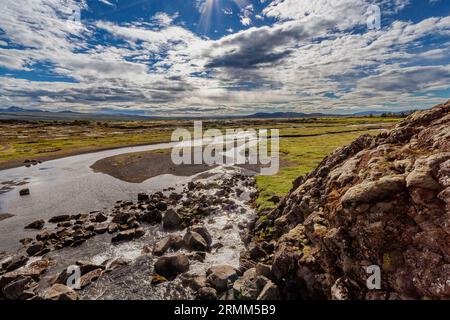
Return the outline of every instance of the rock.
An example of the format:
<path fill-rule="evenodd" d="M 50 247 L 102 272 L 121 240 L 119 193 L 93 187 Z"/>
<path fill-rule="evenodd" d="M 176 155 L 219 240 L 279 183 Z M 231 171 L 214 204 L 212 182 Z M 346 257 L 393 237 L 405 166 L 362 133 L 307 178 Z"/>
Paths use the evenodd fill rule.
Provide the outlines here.
<path fill-rule="evenodd" d="M 27 188 L 23 189 L 22 188 L 19 192 L 19 195 L 22 196 L 30 195 L 30 190 Z"/>
<path fill-rule="evenodd" d="M 95 226 L 94 231 L 95 233 L 99 234 L 103 234 L 107 232 L 109 228 L 109 225 L 107 224 L 99 224 Z"/>
<path fill-rule="evenodd" d="M 138 196 L 138 202 L 146 202 L 150 200 L 150 198 L 148 194 L 143 193 L 139 193 Z"/>
<path fill-rule="evenodd" d="M 162 215 L 160 211 L 156 209 L 151 210 L 147 211 L 140 216 L 140 221 L 145 222 L 151 224 L 157 224 L 161 223 L 162 219 Z"/>
<path fill-rule="evenodd" d="M 256 274 L 260 276 L 264 276 L 268 278 L 272 277 L 271 276 L 271 267 L 272 266 L 261 263 L 257 263 L 256 266 Z"/>
<path fill-rule="evenodd" d="M 257 298 L 257 300 L 279 300 L 280 298 L 280 296 L 278 288 L 273 282 L 269 281 L 264 287 L 261 292 Z"/>
<path fill-rule="evenodd" d="M 50 288 L 48 289 L 44 292 L 43 297 L 46 300 L 79 300 L 79 297 L 77 293 L 72 289 L 64 285 L 60 284 L 55 284 Z"/>
<path fill-rule="evenodd" d="M 27 266 L 18 270 L 10 272 L 2 276 L 7 277 L 8 277 L 12 280 L 21 277 L 31 277 L 34 281 L 38 282 L 42 274 L 43 274 L 49 269 L 52 264 L 53 263 L 49 260 L 43 259 L 42 260 L 38 260 L 31 263 Z"/>
<path fill-rule="evenodd" d="M 389 177 L 384 177 L 377 181 L 371 181 L 359 184 L 349 189 L 344 195 L 341 200 L 342 204 L 345 205 L 361 203 L 370 203 L 376 201 L 384 200 L 404 190 L 406 186 L 405 184 L 405 180 L 403 176 L 391 176 Z"/>
<path fill-rule="evenodd" d="M 107 221 L 108 218 L 102 213 L 100 212 L 96 214 L 95 217 L 95 222 L 98 222 L 99 223 Z"/>
<path fill-rule="evenodd" d="M 156 274 L 157 275 L 153 275 L 151 280 L 151 284 L 153 285 L 157 285 L 168 281 L 169 280 L 164 277 L 160 275 Z"/>
<path fill-rule="evenodd" d="M 115 233 L 118 229 L 118 225 L 115 223 L 110 223 L 108 226 L 108 233 Z"/>
<path fill-rule="evenodd" d="M 252 268 L 243 273 L 242 277 L 235 281 L 233 285 L 233 293 L 235 298 L 239 300 L 255 300 L 257 297 L 259 292 L 258 292 L 256 284 L 256 268 Z"/>
<path fill-rule="evenodd" d="M 130 213 L 126 212 L 121 212 L 119 213 L 113 217 L 112 222 L 116 223 L 120 225 L 128 224 L 127 223 L 128 221 L 131 217 Z"/>
<path fill-rule="evenodd" d="M 156 205 L 156 209 L 162 211 L 166 211 L 168 207 L 167 204 L 168 203 L 162 202 L 158 202 Z"/>
<path fill-rule="evenodd" d="M 111 240 L 113 243 L 123 241 L 129 241 L 141 237 L 145 234 L 145 230 L 144 232 L 143 228 L 136 228 L 134 229 L 130 229 L 123 231 L 120 232 L 111 239 L 113 240 Z"/>
<path fill-rule="evenodd" d="M 203 263 L 206 257 L 206 253 L 204 252 L 194 252 L 188 255 L 188 256 L 190 260 L 198 261 Z"/>
<path fill-rule="evenodd" d="M 38 220 L 31 223 L 24 228 L 26 229 L 34 229 L 39 230 L 43 228 L 45 224 L 45 221 L 41 219 L 42 220 Z"/>
<path fill-rule="evenodd" d="M 250 225 L 249 237 L 269 254 L 262 256 L 259 261 L 272 264 L 271 278 L 278 288 L 280 297 L 287 300 L 344 299 L 449 299 L 450 291 L 447 281 L 450 274 L 448 264 L 450 253 L 448 244 L 450 231 L 449 214 L 450 174 L 450 101 L 429 110 L 416 112 L 394 127 L 377 135 L 362 135 L 347 146 L 339 148 L 322 160 L 318 166 L 303 178 L 298 178 L 287 196 L 272 210 L 265 215 L 269 222 L 260 229 Z M 365 269 L 369 266 L 380 266 L 382 290 L 369 290 L 365 284 L 371 274 Z M 272 292 L 276 293 L 275 287 L 268 282 L 263 287 L 265 299 Z M 273 252 L 262 244 L 263 240 L 274 243 Z M 261 234 L 265 235 L 264 240 L 259 238 Z M 243 256 L 251 256 L 248 251 Z"/>
<path fill-rule="evenodd" d="M 31 256 L 40 255 L 42 254 L 40 254 L 44 249 L 45 247 L 43 243 L 42 242 L 38 242 L 30 245 L 26 250 L 27 254 Z"/>
<path fill-rule="evenodd" d="M 122 267 L 130 264 L 131 262 L 132 261 L 122 258 L 117 258 L 107 262 L 105 265 L 105 271 L 107 272 L 115 270 Z"/>
<path fill-rule="evenodd" d="M 76 264 L 80 269 L 81 276 L 82 275 L 84 275 L 93 271 L 100 269 L 104 270 L 105 268 L 105 266 L 101 265 L 99 265 L 85 261 L 77 261 Z"/>
<path fill-rule="evenodd" d="M 93 282 L 97 280 L 103 273 L 104 266 L 103 268 L 99 268 L 89 272 L 81 276 L 80 281 L 80 287 L 83 288 L 84 288 L 89 285 Z"/>
<path fill-rule="evenodd" d="M 153 254 L 159 256 L 163 255 L 165 253 L 170 249 L 177 250 L 181 249 L 184 245 L 184 243 L 182 237 L 178 235 L 169 235 L 169 236 L 163 239 L 156 242 L 153 248 Z"/>
<path fill-rule="evenodd" d="M 226 265 L 221 265 L 217 266 L 213 266 L 207 270 L 207 282 L 214 288 L 218 291 L 225 291 L 238 279 L 238 275 L 236 269 L 230 266 Z"/>
<path fill-rule="evenodd" d="M 1 269 L 5 271 L 5 272 L 9 272 L 17 269 L 23 266 L 28 262 L 29 258 L 23 255 L 19 254 L 17 254 L 2 261 Z"/>
<path fill-rule="evenodd" d="M 169 229 L 167 230 L 175 229 L 179 228 L 181 223 L 181 219 L 179 215 L 172 209 L 168 209 L 164 215 L 163 220 L 163 225 L 164 229 Z"/>
<path fill-rule="evenodd" d="M 278 204 L 281 200 L 280 197 L 279 197 L 275 195 L 273 196 L 272 197 L 268 199 L 268 201 L 274 203 L 274 204 Z"/>
<path fill-rule="evenodd" d="M 202 237 L 206 242 L 209 248 L 211 246 L 212 242 L 212 238 L 206 227 L 202 226 L 193 226 L 190 230 L 197 233 L 201 235 Z"/>
<path fill-rule="evenodd" d="M 2 290 L 2 293 L 5 298 L 9 300 L 23 300 L 31 298 L 35 295 L 33 291 L 37 286 L 36 282 L 30 277 L 22 276 L 17 279 L 4 286 Z"/>
<path fill-rule="evenodd" d="M 255 260 L 266 256 L 268 254 L 256 243 L 252 242 L 249 246 L 248 249 L 251 259 L 253 259 Z"/>
<path fill-rule="evenodd" d="M 184 254 L 177 254 L 173 255 L 162 257 L 157 260 L 155 264 L 155 271 L 156 273 L 165 277 L 169 279 L 176 277 L 176 276 L 189 270 L 189 261 L 188 257 Z"/>
<path fill-rule="evenodd" d="M 183 239 L 186 246 L 188 248 L 191 250 L 198 251 L 206 251 L 209 249 L 206 241 L 201 235 L 196 232 L 192 231 L 188 231 L 185 235 Z"/>
<path fill-rule="evenodd" d="M 55 216 L 49 219 L 49 223 L 56 223 L 63 222 L 71 220 L 71 216 L 69 215 L 58 215 L 60 216 Z"/>
<path fill-rule="evenodd" d="M 203 276 L 183 275 L 182 280 L 182 284 L 191 288 L 192 290 L 197 291 L 200 289 L 204 287 L 206 287 L 206 278 L 207 277 Z"/>
<path fill-rule="evenodd" d="M 198 290 L 196 296 L 196 300 L 202 300 L 206 301 L 217 300 L 217 292 L 214 288 L 208 287 L 203 287 Z"/>

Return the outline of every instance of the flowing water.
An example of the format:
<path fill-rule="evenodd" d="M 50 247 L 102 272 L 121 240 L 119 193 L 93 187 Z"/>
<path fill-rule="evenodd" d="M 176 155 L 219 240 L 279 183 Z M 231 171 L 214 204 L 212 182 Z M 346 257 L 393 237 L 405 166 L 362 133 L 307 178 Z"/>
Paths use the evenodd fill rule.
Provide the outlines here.
<path fill-rule="evenodd" d="M 36 233 L 22 228 L 27 224 L 38 219 L 44 219 L 61 214 L 72 214 L 112 208 L 117 200 L 135 200 L 138 192 L 152 193 L 171 187 L 175 188 L 175 192 L 180 192 L 186 183 L 192 180 L 208 183 L 219 183 L 231 175 L 239 173 L 243 170 L 236 167 L 219 166 L 206 172 L 189 177 L 177 177 L 169 175 L 162 175 L 138 184 L 128 183 L 104 174 L 93 172 L 89 167 L 100 159 L 120 154 L 169 148 L 175 145 L 168 143 L 141 147 L 134 147 L 105 151 L 53 160 L 28 168 L 24 167 L 0 171 L 0 182 L 19 185 L 0 195 L 0 212 L 10 213 L 15 216 L 0 222 L 0 251 L 15 251 L 21 247 L 19 240 L 25 237 L 33 237 Z M 46 254 L 44 258 L 53 260 L 57 263 L 47 272 L 48 276 L 42 280 L 44 284 L 48 279 L 79 260 L 99 264 L 111 259 L 120 258 L 126 259 L 130 264 L 112 272 L 104 274 L 99 280 L 80 292 L 83 299 L 159 299 L 192 298 L 192 292 L 182 285 L 180 278 L 157 286 L 150 284 L 155 258 L 150 254 L 143 254 L 143 247 L 152 247 L 156 241 L 168 235 L 158 226 L 147 226 L 145 236 L 133 241 L 116 244 L 111 244 L 111 235 L 107 234 L 95 236 L 78 247 L 66 248 Z M 191 260 L 189 274 L 204 275 L 206 270 L 213 265 L 227 264 L 238 268 L 240 251 L 244 249 L 241 239 L 241 226 L 255 215 L 254 211 L 249 206 L 249 194 L 255 190 L 241 183 L 235 186 L 244 192 L 234 199 L 235 205 L 225 209 L 217 210 L 202 222 L 213 238 L 213 244 L 221 244 L 207 254 L 202 262 Z M 21 197 L 18 194 L 23 182 L 31 191 L 31 196 Z M 212 194 L 218 190 L 198 191 Z M 37 259 L 32 257 L 28 264 Z M 182 237 L 185 231 L 178 232 Z"/>

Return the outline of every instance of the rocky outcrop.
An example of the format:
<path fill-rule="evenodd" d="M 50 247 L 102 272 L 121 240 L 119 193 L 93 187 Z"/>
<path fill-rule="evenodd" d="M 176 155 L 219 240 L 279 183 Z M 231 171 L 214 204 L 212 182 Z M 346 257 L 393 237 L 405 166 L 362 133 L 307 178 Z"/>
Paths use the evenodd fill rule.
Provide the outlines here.
<path fill-rule="evenodd" d="M 284 299 L 302 299 L 446 299 L 450 298 L 450 102 L 426 111 L 416 112 L 390 130 L 375 136 L 363 135 L 348 146 L 339 149 L 323 160 L 313 172 L 296 180 L 290 194 L 280 202 L 277 208 L 265 216 L 265 224 L 258 224 L 252 229 L 249 241 L 256 243 L 267 252 L 263 257 L 255 256 L 257 261 L 264 261 L 272 265 L 272 278 Z M 273 286 L 269 285 L 263 292 L 266 297 L 277 293 Z"/>

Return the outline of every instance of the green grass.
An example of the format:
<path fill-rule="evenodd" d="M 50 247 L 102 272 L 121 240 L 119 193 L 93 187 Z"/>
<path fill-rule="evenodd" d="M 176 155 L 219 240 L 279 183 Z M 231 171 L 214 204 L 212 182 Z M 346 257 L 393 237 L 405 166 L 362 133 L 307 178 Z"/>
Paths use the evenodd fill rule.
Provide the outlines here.
<path fill-rule="evenodd" d="M 287 161 L 290 165 L 281 169 L 277 175 L 271 176 L 258 176 L 256 179 L 260 195 L 257 201 L 257 208 L 261 209 L 274 207 L 274 204 L 268 201 L 272 196 L 276 195 L 283 198 L 291 189 L 293 181 L 299 176 L 308 174 L 321 162 L 324 157 L 330 154 L 337 148 L 348 144 L 361 135 L 365 133 L 378 133 L 375 131 L 360 131 L 362 132 L 335 134 L 321 136 L 294 138 L 282 138 L 280 141 L 280 156 L 281 160 Z"/>

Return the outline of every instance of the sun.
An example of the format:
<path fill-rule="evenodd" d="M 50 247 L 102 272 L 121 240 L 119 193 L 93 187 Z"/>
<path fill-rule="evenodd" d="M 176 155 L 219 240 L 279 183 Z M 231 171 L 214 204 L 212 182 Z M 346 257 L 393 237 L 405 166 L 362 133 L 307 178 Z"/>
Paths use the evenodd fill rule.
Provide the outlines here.
<path fill-rule="evenodd" d="M 200 14 L 201 12 L 201 17 L 199 23 L 199 28 L 202 32 L 206 32 L 210 30 L 212 20 L 216 15 L 216 17 L 222 14 L 222 10 L 225 8 L 224 3 L 227 1 L 223 0 L 201 0 L 199 6 Z M 233 0 L 227 2 L 233 2 L 237 7 L 241 9 L 245 7 L 249 4 L 248 0 Z"/>

